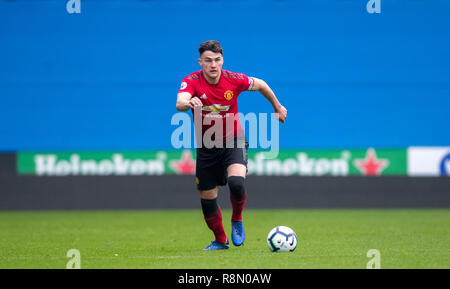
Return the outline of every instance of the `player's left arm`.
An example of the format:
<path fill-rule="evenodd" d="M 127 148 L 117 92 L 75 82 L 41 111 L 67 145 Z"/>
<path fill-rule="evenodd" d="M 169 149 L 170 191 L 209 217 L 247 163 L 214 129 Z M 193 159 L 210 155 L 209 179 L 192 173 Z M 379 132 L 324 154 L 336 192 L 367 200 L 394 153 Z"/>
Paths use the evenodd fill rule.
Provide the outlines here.
<path fill-rule="evenodd" d="M 259 91 L 272 105 L 274 109 L 275 113 L 278 113 L 277 117 L 280 122 L 284 123 L 287 116 L 287 110 L 279 101 L 272 90 L 269 86 L 264 80 L 253 77 L 250 78 L 253 80 L 253 85 L 250 85 L 249 89 L 247 90 L 252 91 Z"/>

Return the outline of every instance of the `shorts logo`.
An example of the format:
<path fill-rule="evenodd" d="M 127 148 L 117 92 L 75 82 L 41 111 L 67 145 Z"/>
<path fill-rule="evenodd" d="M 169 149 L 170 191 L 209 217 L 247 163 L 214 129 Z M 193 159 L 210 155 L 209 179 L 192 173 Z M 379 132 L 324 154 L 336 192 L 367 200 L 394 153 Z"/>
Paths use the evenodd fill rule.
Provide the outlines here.
<path fill-rule="evenodd" d="M 195 178 L 196 180 L 197 186 L 199 183 L 199 178 L 197 177 Z"/>
<path fill-rule="evenodd" d="M 182 82 L 180 88 L 180 90 L 182 90 L 186 88 L 187 87 L 187 83 L 186 82 Z"/>
<path fill-rule="evenodd" d="M 227 90 L 224 94 L 224 98 L 227 100 L 231 100 L 233 98 L 233 94 L 234 95 L 232 90 Z"/>

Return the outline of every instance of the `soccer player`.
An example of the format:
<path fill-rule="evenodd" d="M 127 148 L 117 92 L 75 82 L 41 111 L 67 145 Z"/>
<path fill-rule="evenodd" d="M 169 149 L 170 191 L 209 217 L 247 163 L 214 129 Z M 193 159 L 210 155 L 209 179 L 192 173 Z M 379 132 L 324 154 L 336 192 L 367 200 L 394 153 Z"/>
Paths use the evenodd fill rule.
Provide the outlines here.
<path fill-rule="evenodd" d="M 196 126 L 196 133 L 200 130 L 202 138 L 215 122 L 223 122 L 221 134 L 215 133 L 211 139 L 215 145 L 200 145 L 197 140 L 196 169 L 196 177 L 197 187 L 200 192 L 201 206 L 206 224 L 214 234 L 215 238 L 204 250 L 229 249 L 229 243 L 223 227 L 221 210 L 217 203 L 218 187 L 228 184 L 230 192 L 230 198 L 232 206 L 232 230 L 231 234 L 233 245 L 238 246 L 242 245 L 245 239 L 245 232 L 242 220 L 242 213 L 246 200 L 245 180 L 247 172 L 247 154 L 248 144 L 238 118 L 235 118 L 238 114 L 237 99 L 239 94 L 244 91 L 259 91 L 272 105 L 279 121 L 284 123 L 288 111 L 282 106 L 269 86 L 263 80 L 222 69 L 224 61 L 222 48 L 218 42 L 214 40 L 202 42 L 199 49 L 200 57 L 198 61 L 203 70 L 194 72 L 183 79 L 177 96 L 176 109 L 180 111 L 186 111 L 192 108 L 194 115 L 194 125 L 198 124 L 196 117 L 197 111 L 201 117 L 201 129 Z M 226 125 L 230 116 L 233 120 L 231 127 Z"/>

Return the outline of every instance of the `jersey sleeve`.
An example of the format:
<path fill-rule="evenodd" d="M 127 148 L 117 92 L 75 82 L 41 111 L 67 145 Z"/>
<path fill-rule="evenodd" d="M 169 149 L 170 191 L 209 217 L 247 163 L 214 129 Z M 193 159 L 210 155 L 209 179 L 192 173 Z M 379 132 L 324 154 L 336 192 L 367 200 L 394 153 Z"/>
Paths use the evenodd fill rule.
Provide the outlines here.
<path fill-rule="evenodd" d="M 245 74 L 241 74 L 242 78 L 240 79 L 239 80 L 239 84 L 240 90 L 241 92 L 251 90 L 253 87 L 254 83 L 254 79 L 251 77 L 246 76 Z"/>
<path fill-rule="evenodd" d="M 182 81 L 180 86 L 179 93 L 182 92 L 187 92 L 194 96 L 195 89 L 193 81 L 188 77 L 184 77 Z"/>

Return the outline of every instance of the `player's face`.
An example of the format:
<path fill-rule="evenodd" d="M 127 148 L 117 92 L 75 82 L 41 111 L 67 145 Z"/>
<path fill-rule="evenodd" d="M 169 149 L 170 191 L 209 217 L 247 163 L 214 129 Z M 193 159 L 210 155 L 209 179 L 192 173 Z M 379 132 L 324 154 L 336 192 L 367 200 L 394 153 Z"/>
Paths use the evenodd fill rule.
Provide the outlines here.
<path fill-rule="evenodd" d="M 206 51 L 204 52 L 203 52 L 199 59 L 199 63 L 202 67 L 203 68 L 203 72 L 210 78 L 214 79 L 220 76 L 220 72 L 222 68 L 223 62 L 223 57 L 221 53 L 217 53 L 210 51 Z"/>

